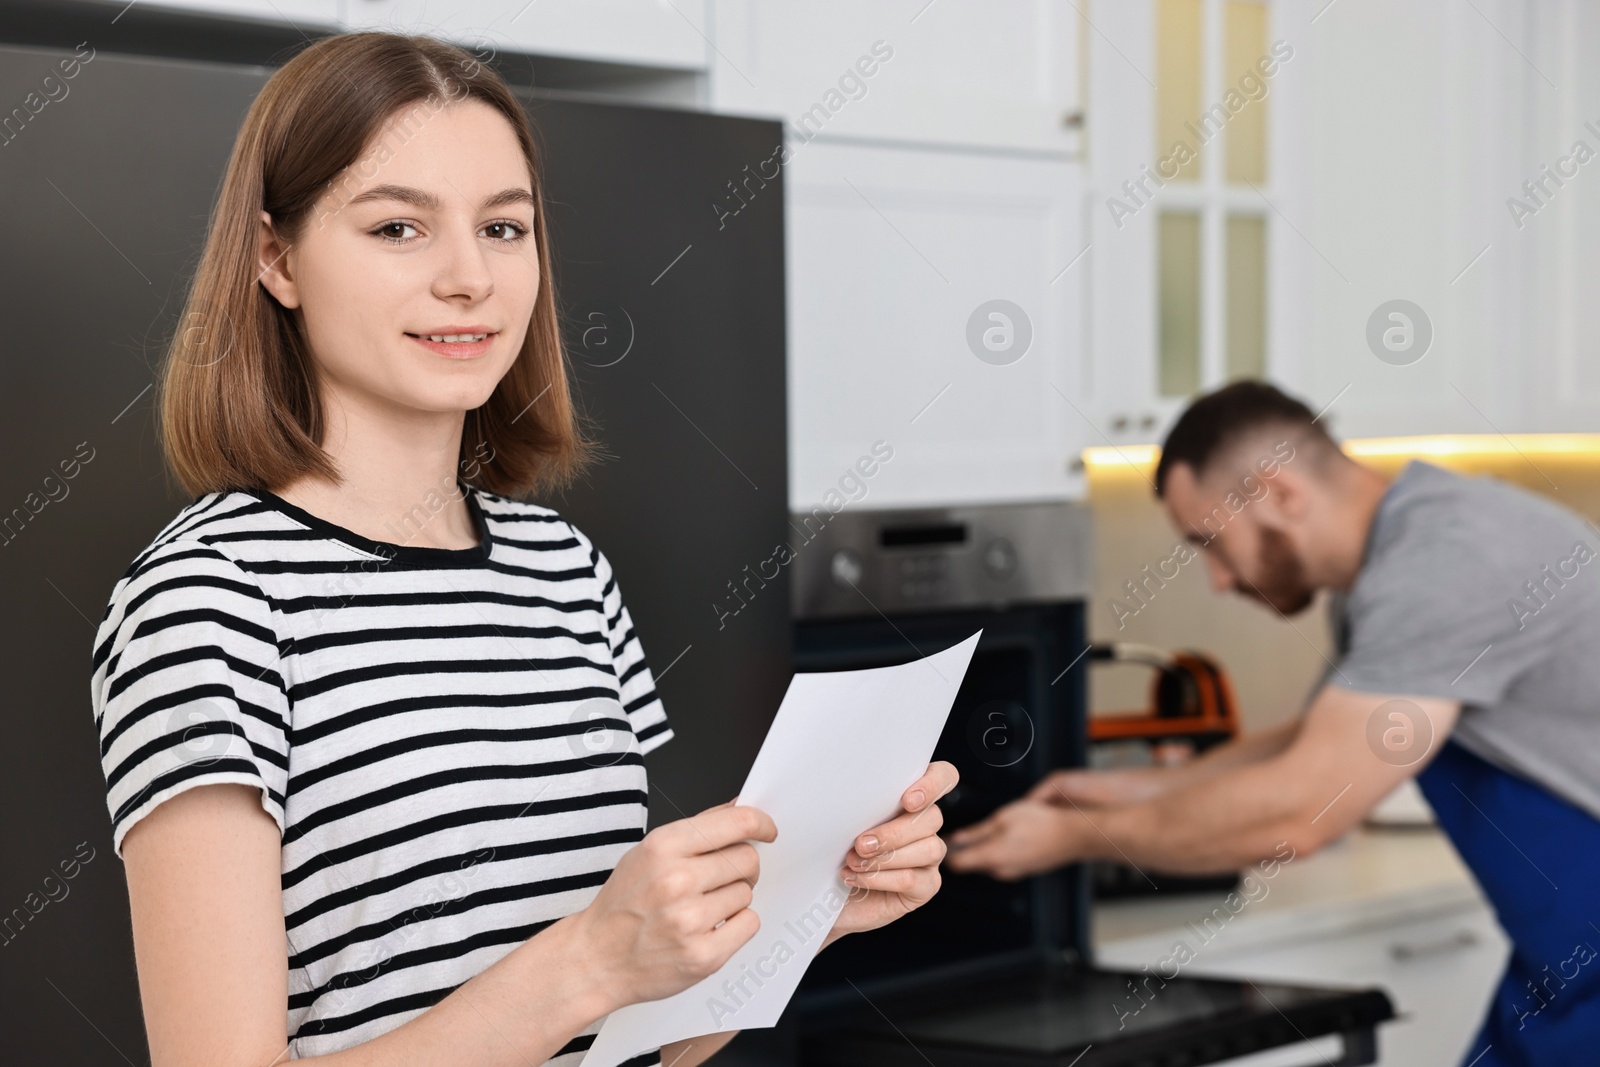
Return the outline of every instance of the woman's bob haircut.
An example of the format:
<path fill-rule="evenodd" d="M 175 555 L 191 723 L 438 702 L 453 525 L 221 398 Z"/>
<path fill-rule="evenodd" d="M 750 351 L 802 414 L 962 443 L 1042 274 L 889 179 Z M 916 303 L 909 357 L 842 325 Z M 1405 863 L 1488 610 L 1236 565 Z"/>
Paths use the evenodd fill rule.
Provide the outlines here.
<path fill-rule="evenodd" d="M 337 467 L 321 446 L 324 427 L 313 359 L 295 316 L 259 284 L 257 246 L 260 211 L 268 212 L 278 235 L 288 244 L 354 195 L 358 176 L 370 174 L 442 107 L 471 99 L 489 104 L 510 122 L 526 158 L 535 204 L 533 228 L 541 280 L 521 352 L 484 404 L 465 413 L 458 476 L 462 482 L 501 495 L 517 497 L 566 486 L 594 456 L 594 444 L 585 438 L 572 402 L 554 295 L 539 162 L 526 113 L 502 79 L 467 51 L 429 37 L 373 32 L 323 37 L 275 72 L 250 107 L 231 154 L 198 268 L 162 372 L 159 403 L 162 445 L 182 487 L 197 496 L 237 488 L 278 489 L 309 473 L 340 483 Z"/>

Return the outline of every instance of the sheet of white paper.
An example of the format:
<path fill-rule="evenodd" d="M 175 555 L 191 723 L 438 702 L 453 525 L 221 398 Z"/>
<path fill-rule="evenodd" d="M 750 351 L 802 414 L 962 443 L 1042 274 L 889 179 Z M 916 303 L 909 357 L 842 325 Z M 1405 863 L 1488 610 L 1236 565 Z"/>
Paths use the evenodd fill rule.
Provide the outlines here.
<path fill-rule="evenodd" d="M 856 835 L 899 814 L 901 794 L 925 771 L 981 634 L 981 629 L 965 641 L 923 659 L 891 667 L 794 675 L 737 801 L 763 809 L 773 818 L 779 833 L 774 843 L 756 843 L 761 867 L 751 906 L 762 922 L 759 931 L 714 974 L 672 997 L 627 1006 L 610 1014 L 582 1062 L 583 1067 L 609 1067 L 668 1043 L 709 1033 L 774 1026 L 851 892 L 838 873 Z"/>

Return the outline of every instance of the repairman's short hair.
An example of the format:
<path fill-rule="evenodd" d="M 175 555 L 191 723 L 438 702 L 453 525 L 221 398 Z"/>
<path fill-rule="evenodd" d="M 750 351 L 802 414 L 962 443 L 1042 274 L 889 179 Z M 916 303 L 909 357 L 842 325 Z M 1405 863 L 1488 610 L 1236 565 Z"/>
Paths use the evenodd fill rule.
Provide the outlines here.
<path fill-rule="evenodd" d="M 1237 444 L 1266 430 L 1280 429 L 1309 444 L 1316 453 L 1339 454 L 1337 445 L 1308 406 L 1267 383 L 1247 380 L 1234 382 L 1195 400 L 1179 417 L 1164 440 L 1154 478 L 1157 497 L 1163 496 L 1169 474 L 1177 464 L 1187 465 L 1198 478 Z"/>

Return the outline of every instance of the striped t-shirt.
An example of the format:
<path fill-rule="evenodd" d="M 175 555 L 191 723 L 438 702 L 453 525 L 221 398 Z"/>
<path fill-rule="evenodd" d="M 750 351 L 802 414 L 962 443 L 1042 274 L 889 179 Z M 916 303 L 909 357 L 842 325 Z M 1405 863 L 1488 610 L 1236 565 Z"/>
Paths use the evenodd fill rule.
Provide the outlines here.
<path fill-rule="evenodd" d="M 287 1030 L 295 1058 L 325 1054 L 372 1039 L 426 1010 L 555 920 L 585 907 L 647 825 L 647 781 L 642 756 L 673 736 L 609 562 L 587 537 L 553 510 L 462 486 L 481 544 L 456 550 L 369 540 L 258 489 L 206 494 L 182 510 L 118 580 L 95 639 L 91 687 L 117 856 L 129 828 L 163 800 L 197 784 L 253 784 L 282 833 L 281 880 L 289 972 Z M 577 1065 L 600 1027 L 597 1020 L 548 1063 Z M 424 521 L 449 501 L 441 493 L 415 512 Z M 659 1064 L 655 1051 L 629 1064 Z"/>

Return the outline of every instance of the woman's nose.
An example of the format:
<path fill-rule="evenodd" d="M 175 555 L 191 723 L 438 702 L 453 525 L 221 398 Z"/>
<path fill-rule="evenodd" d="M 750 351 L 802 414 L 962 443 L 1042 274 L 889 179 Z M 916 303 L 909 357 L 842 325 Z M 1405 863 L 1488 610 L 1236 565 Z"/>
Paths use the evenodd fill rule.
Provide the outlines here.
<path fill-rule="evenodd" d="M 442 258 L 434 284 L 435 295 L 443 299 L 466 295 L 475 302 L 483 300 L 494 291 L 494 279 L 478 237 L 473 234 L 455 235 L 448 239 L 441 251 Z"/>

